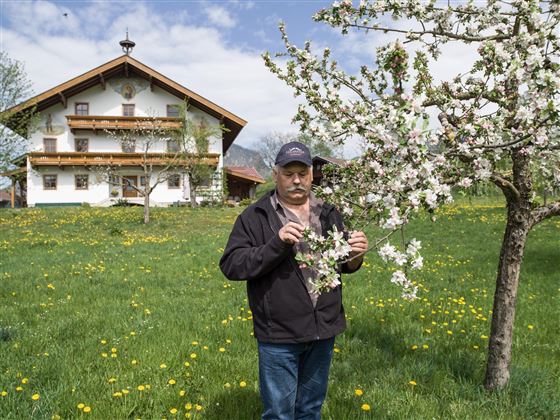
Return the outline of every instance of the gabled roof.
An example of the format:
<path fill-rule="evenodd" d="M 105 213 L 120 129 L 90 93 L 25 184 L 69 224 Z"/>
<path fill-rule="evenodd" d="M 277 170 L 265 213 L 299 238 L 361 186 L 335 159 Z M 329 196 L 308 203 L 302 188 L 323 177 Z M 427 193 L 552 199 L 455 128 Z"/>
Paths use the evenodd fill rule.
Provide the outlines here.
<path fill-rule="evenodd" d="M 314 163 L 317 162 L 329 163 L 341 166 L 347 163 L 348 162 L 344 159 L 332 157 L 315 156 L 312 160 Z"/>
<path fill-rule="evenodd" d="M 98 84 L 104 85 L 110 77 L 123 74 L 127 76 L 133 74 L 147 79 L 152 84 L 174 95 L 183 100 L 187 98 L 189 104 L 208 113 L 221 121 L 227 130 L 223 134 L 224 143 L 223 152 L 225 153 L 243 127 L 247 124 L 245 120 L 161 74 L 128 55 L 123 55 L 40 94 L 6 111 L 16 113 L 22 112 L 36 105 L 37 112 L 59 103 L 65 104 L 68 98 Z"/>
<path fill-rule="evenodd" d="M 252 167 L 233 167 L 229 166 L 225 167 L 226 173 L 235 177 L 244 179 L 256 182 L 262 184 L 266 182 L 264 178 Z"/>

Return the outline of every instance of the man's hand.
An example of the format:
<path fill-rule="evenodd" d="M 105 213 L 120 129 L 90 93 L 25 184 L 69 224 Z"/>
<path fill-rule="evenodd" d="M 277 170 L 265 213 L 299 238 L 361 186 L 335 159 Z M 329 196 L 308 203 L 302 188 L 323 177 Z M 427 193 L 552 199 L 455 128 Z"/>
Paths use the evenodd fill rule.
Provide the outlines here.
<path fill-rule="evenodd" d="M 352 249 L 349 255 L 349 259 L 350 258 L 357 257 L 351 260 L 347 263 L 349 269 L 354 270 L 359 266 L 363 259 L 363 255 L 368 249 L 368 240 L 364 232 L 358 231 L 353 231 L 350 236 L 348 242 Z M 360 255 L 359 257 L 355 256 Z"/>
<path fill-rule="evenodd" d="M 298 243 L 300 238 L 302 237 L 302 233 L 304 229 L 303 225 L 293 222 L 289 222 L 279 230 L 279 236 L 282 241 L 289 244 L 293 244 Z"/>

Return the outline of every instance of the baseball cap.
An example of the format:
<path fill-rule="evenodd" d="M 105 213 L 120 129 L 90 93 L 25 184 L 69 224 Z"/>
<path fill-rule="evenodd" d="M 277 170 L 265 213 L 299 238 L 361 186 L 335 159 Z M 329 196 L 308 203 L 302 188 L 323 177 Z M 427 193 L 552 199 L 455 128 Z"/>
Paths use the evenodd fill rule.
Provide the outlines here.
<path fill-rule="evenodd" d="M 275 161 L 275 165 L 283 167 L 292 162 L 299 162 L 303 163 L 308 166 L 312 166 L 312 160 L 310 152 L 305 144 L 295 141 L 286 144 L 281 147 L 276 157 Z"/>

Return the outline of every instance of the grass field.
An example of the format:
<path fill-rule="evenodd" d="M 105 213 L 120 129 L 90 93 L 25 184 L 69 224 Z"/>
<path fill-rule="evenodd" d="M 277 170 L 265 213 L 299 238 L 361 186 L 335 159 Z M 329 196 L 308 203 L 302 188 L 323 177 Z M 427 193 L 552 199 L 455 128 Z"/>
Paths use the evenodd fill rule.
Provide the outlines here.
<path fill-rule="evenodd" d="M 43 209 L 4 210 L 0 212 L 0 410 L 1 419 L 142 418 L 254 419 L 259 416 L 256 348 L 243 282 L 226 282 L 217 265 L 238 209 L 153 209 L 151 225 L 141 225 L 141 208 L 90 209 L 86 208 Z M 345 306 L 349 320 L 347 331 L 337 339 L 328 394 L 323 413 L 325 419 L 405 418 L 477 419 L 560 418 L 560 326 L 560 220 L 547 221 L 532 231 L 527 245 L 518 300 L 511 382 L 507 390 L 489 395 L 482 388 L 497 261 L 504 224 L 504 209 L 494 205 L 455 206 L 441 210 L 437 224 L 420 217 L 409 229 L 409 236 L 423 240 L 425 268 L 419 275 L 420 299 L 411 303 L 399 299 L 399 290 L 389 283 L 390 274 L 375 254 L 369 255 L 359 273 L 344 277 Z"/>

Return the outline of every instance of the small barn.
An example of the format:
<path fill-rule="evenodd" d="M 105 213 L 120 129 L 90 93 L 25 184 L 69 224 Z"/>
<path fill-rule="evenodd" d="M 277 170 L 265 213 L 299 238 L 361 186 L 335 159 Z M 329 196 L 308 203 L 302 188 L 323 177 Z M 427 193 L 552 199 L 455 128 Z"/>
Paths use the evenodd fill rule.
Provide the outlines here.
<path fill-rule="evenodd" d="M 327 164 L 332 164 L 341 166 L 346 164 L 346 160 L 338 158 L 330 157 L 315 156 L 312 160 L 313 166 L 313 185 L 317 185 L 317 186 L 321 185 L 323 177 L 322 167 Z"/>
<path fill-rule="evenodd" d="M 245 199 L 254 199 L 257 185 L 266 183 L 265 179 L 252 167 L 231 166 L 225 168 L 227 177 L 228 195 L 229 200 L 239 201 Z"/>

